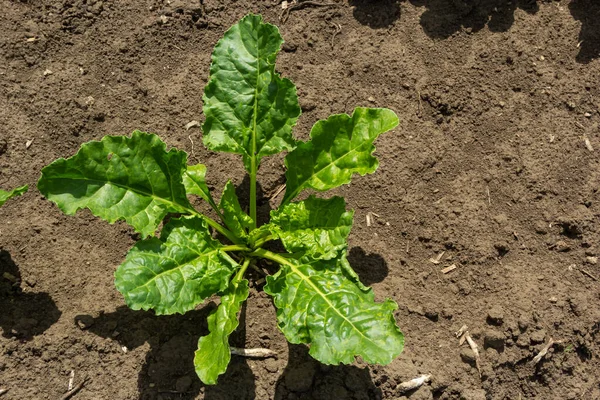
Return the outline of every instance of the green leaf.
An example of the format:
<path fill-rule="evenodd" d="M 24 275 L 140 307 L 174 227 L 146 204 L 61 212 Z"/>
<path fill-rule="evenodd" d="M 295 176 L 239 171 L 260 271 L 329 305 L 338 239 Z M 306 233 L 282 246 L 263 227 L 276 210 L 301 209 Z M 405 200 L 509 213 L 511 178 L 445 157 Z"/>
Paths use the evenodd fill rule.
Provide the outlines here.
<path fill-rule="evenodd" d="M 254 174 L 262 157 L 293 149 L 296 143 L 292 136 L 291 131 L 301 112 L 297 99 L 296 88 L 290 80 L 281 78 L 275 71 L 275 59 L 283 42 L 277 26 L 262 23 L 262 17 L 255 15 L 248 15 L 226 32 L 213 51 L 210 78 L 204 93 L 204 112 L 206 120 L 203 126 L 205 146 L 211 150 L 230 152 L 243 155 L 244 164 L 249 173 Z"/>
<path fill-rule="evenodd" d="M 286 192 L 282 204 L 290 203 L 304 188 L 311 188 L 320 191 L 325 191 L 349 183 L 353 174 L 358 173 L 362 175 L 374 172 L 378 166 L 378 161 L 372 154 L 375 149 L 373 142 L 379 135 L 388 131 L 397 126 L 399 122 L 395 113 L 388 109 L 356 108 L 351 116 L 345 114 L 333 115 L 326 120 L 318 121 L 313 127 L 310 134 L 311 141 L 300 143 L 297 148 L 286 156 L 285 163 L 288 169 L 286 173 Z"/>
<path fill-rule="evenodd" d="M 115 283 L 117 288 L 123 295 L 128 306 L 134 310 L 145 309 L 154 309 L 157 314 L 183 313 L 193 309 L 210 295 L 227 289 L 229 280 L 237 265 L 225 252 L 221 243 L 212 238 L 206 222 L 202 218 L 194 217 L 173 218 L 164 228 L 160 239 L 152 238 L 140 241 L 130 250 L 123 264 L 119 266 L 115 274 Z"/>
<path fill-rule="evenodd" d="M 281 240 L 287 251 L 292 253 L 303 252 L 316 259 L 330 259 L 336 257 L 339 251 L 347 247 L 346 241 L 351 229 L 353 220 L 353 211 L 346 211 L 344 198 L 336 197 L 328 199 L 322 199 L 311 196 L 306 200 L 285 205 L 271 212 L 271 223 L 273 234 Z"/>
<path fill-rule="evenodd" d="M 0 206 L 2 206 L 5 202 L 14 197 L 19 196 L 26 192 L 28 189 L 28 185 L 23 185 L 25 186 L 18 187 L 9 191 L 5 191 L 0 189 Z"/>
<path fill-rule="evenodd" d="M 194 361 L 195 369 L 197 374 L 204 384 L 211 385 L 216 384 L 218 376 L 225 372 L 230 361 L 231 355 L 230 356 L 229 336 L 238 326 L 238 316 L 242 303 L 247 299 L 249 292 L 248 285 L 248 281 L 244 279 L 237 283 L 232 282 L 227 290 L 221 298 L 221 303 L 217 309 L 208 318 L 208 326 L 210 334 L 199 339 L 198 344 L 198 349 L 195 353 Z"/>
<path fill-rule="evenodd" d="M 224 189 L 219 205 L 222 211 L 224 221 L 228 228 L 239 238 L 244 238 L 248 236 L 248 231 L 252 226 L 252 219 L 242 210 L 237 196 L 235 192 L 235 188 L 229 180 Z"/>
<path fill-rule="evenodd" d="M 182 175 L 186 169 L 187 156 L 185 152 L 172 149 L 166 153 L 166 146 L 157 135 L 134 131 L 132 137 L 120 136 L 106 136 L 100 141 L 94 141 L 84 144 L 76 155 L 67 159 L 59 159 L 42 169 L 42 175 L 38 183 L 38 188 L 45 197 L 57 204 L 62 211 L 69 215 L 75 214 L 79 209 L 88 208 L 95 215 L 111 223 L 123 219 L 145 237 L 152 235 L 167 213 L 189 213 L 191 209 L 182 181 Z"/>
<path fill-rule="evenodd" d="M 193 194 L 198 196 L 207 201 L 212 208 L 216 210 L 218 209 L 213 199 L 205 180 L 206 170 L 206 165 L 200 164 L 191 166 L 187 166 L 187 170 L 183 175 L 182 179 L 187 195 Z"/>
<path fill-rule="evenodd" d="M 393 312 L 397 307 L 396 303 L 389 299 L 381 303 L 375 302 L 372 290 L 363 290 L 347 274 L 347 270 L 339 265 L 341 259 L 323 260 L 304 258 L 300 260 L 290 259 L 281 259 L 282 268 L 273 276 L 268 276 L 264 291 L 273 296 L 277 311 L 278 325 L 290 343 L 310 343 L 309 354 L 324 364 L 353 363 L 355 356 L 361 356 L 367 363 L 387 364 L 403 350 L 404 337 L 396 325 Z"/>

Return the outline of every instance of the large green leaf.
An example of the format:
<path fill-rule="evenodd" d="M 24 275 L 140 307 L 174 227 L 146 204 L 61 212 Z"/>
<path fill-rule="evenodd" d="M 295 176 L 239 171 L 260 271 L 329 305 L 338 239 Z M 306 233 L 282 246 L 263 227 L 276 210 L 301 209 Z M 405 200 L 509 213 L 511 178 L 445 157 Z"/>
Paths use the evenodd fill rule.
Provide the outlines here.
<path fill-rule="evenodd" d="M 388 109 L 356 108 L 351 116 L 346 114 L 332 115 L 326 120 L 318 121 L 313 127 L 310 134 L 311 141 L 300 143 L 297 148 L 286 156 L 285 163 L 288 169 L 286 173 L 286 191 L 283 201 L 284 205 L 291 201 L 305 188 L 310 188 L 320 191 L 325 191 L 349 183 L 353 174 L 358 173 L 362 175 L 374 172 L 378 166 L 378 161 L 372 154 L 375 149 L 373 142 L 379 135 L 388 131 L 397 126 L 399 122 L 395 113 Z"/>
<path fill-rule="evenodd" d="M 222 211 L 223 219 L 228 228 L 239 238 L 244 238 L 248 236 L 248 231 L 252 226 L 252 219 L 242 210 L 237 196 L 235 192 L 235 188 L 229 180 L 225 187 L 220 201 L 219 206 Z"/>
<path fill-rule="evenodd" d="M 295 203 L 291 203 L 271 212 L 271 224 L 273 233 L 280 238 L 286 249 L 291 253 L 302 252 L 316 259 L 330 259 L 336 257 L 339 251 L 347 247 L 346 240 L 351 230 L 353 219 L 353 211 L 346 211 L 344 198 L 336 197 L 328 199 L 321 199 L 311 195 L 308 199 Z"/>
<path fill-rule="evenodd" d="M 198 349 L 195 353 L 194 362 L 196 372 L 204 384 L 210 385 L 216 384 L 218 376 L 225 372 L 230 361 L 231 355 L 230 356 L 229 336 L 238 327 L 238 314 L 242 304 L 247 299 L 249 292 L 248 285 L 248 281 L 244 279 L 236 283 L 232 282 L 227 290 L 221 298 L 221 303 L 217 309 L 208 317 L 208 326 L 210 334 L 199 339 L 198 344 Z"/>
<path fill-rule="evenodd" d="M 183 313 L 193 309 L 205 299 L 213 294 L 227 289 L 230 277 L 238 265 L 223 251 L 223 245 L 212 237 L 204 219 L 196 217 L 183 217 L 172 220 L 164 227 L 160 239 L 152 238 L 140 241 L 130 250 L 123 264 L 119 266 L 115 273 L 115 283 L 118 290 L 124 295 L 127 305 L 134 310 L 145 309 L 154 309 L 157 314 Z"/>
<path fill-rule="evenodd" d="M 95 215 L 111 223 L 123 219 L 144 236 L 152 235 L 167 213 L 188 213 L 191 209 L 182 180 L 182 175 L 186 169 L 187 154 L 172 148 L 168 153 L 164 143 L 154 134 L 134 131 L 132 137 L 120 136 L 106 136 L 100 141 L 94 141 L 84 144 L 76 155 L 67 159 L 59 159 L 42 169 L 42 175 L 38 183 L 39 191 L 67 214 L 72 215 L 82 208 L 88 208 Z"/>
<path fill-rule="evenodd" d="M 19 196 L 26 192 L 28 189 L 28 185 L 23 185 L 25 186 L 18 187 L 9 191 L 5 191 L 0 189 L 0 206 L 2 206 L 5 202 L 14 197 Z"/>
<path fill-rule="evenodd" d="M 217 208 L 206 182 L 205 176 L 206 174 L 206 166 L 202 164 L 197 164 L 192 166 L 188 166 L 187 169 L 182 178 L 187 195 L 193 194 L 198 196 L 207 201 L 215 211 Z"/>
<path fill-rule="evenodd" d="M 380 303 L 375 302 L 372 290 L 360 287 L 354 281 L 354 277 L 348 276 L 346 268 L 338 264 L 344 259 L 320 260 L 304 258 L 298 261 L 294 259 L 282 260 L 282 268 L 273 276 L 269 276 L 264 290 L 274 297 L 279 327 L 290 343 L 310 343 L 310 354 L 316 359 L 326 364 L 353 363 L 355 356 L 360 356 L 368 363 L 387 364 L 403 350 L 404 337 L 396 325 L 393 312 L 398 306 L 390 299 Z"/>
<path fill-rule="evenodd" d="M 297 99 L 296 88 L 290 80 L 281 78 L 275 71 L 275 59 L 283 41 L 277 27 L 263 22 L 261 17 L 256 15 L 248 15 L 227 31 L 214 49 L 210 71 L 210 79 L 204 91 L 204 112 L 206 120 L 203 126 L 204 144 L 211 150 L 242 154 L 246 169 L 251 173 L 257 169 L 261 157 L 293 149 L 295 144 L 291 131 L 301 112 Z"/>

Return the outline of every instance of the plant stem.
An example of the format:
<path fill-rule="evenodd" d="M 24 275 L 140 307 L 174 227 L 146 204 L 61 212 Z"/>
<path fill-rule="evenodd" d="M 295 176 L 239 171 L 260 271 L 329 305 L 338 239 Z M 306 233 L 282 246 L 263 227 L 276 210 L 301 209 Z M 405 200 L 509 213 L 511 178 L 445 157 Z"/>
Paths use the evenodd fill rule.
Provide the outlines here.
<path fill-rule="evenodd" d="M 221 250 L 223 251 L 227 251 L 231 252 L 234 251 L 250 251 L 251 249 L 243 245 L 239 245 L 235 244 L 237 245 L 231 245 L 222 247 Z"/>
<path fill-rule="evenodd" d="M 258 249 L 249 254 L 251 255 L 249 256 L 257 256 L 271 260 L 278 263 L 279 264 L 286 265 L 295 268 L 295 265 L 291 263 L 285 258 L 279 254 L 263 249 Z"/>
<path fill-rule="evenodd" d="M 253 156 L 251 161 L 250 182 L 250 216 L 252 220 L 253 225 L 251 230 L 256 229 L 257 225 L 256 217 L 257 219 L 257 214 L 256 183 L 257 168 L 256 163 L 256 156 Z"/>
<path fill-rule="evenodd" d="M 228 239 L 233 243 L 237 244 L 241 244 L 242 243 L 240 239 L 236 237 L 233 233 L 225 228 L 217 222 L 206 216 L 197 212 L 195 213 L 205 219 L 206 222 L 218 232 L 220 233 Z"/>
<path fill-rule="evenodd" d="M 241 267 L 236 274 L 233 280 L 234 285 L 235 284 L 242 280 L 243 276 L 249 265 L 251 260 L 250 258 L 246 258 L 243 263 Z"/>
<path fill-rule="evenodd" d="M 266 243 L 270 241 L 276 239 L 271 235 L 269 235 L 258 239 L 254 242 L 253 247 L 260 247 Z"/>

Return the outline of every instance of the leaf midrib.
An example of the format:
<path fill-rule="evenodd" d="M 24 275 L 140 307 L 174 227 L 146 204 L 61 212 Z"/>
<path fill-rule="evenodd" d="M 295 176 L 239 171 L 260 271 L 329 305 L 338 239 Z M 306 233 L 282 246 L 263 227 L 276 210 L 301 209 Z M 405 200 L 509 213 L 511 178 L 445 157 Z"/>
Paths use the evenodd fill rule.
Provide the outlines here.
<path fill-rule="evenodd" d="M 50 179 L 61 179 L 78 180 L 97 183 L 104 184 L 102 185 L 110 184 L 119 188 L 127 190 L 135 193 L 141 195 L 152 198 L 154 200 L 182 208 L 194 214 L 199 214 L 193 209 L 182 205 L 172 200 L 167 199 L 157 196 L 153 193 L 149 193 L 142 190 L 114 182 L 114 181 L 107 180 L 91 179 L 86 177 L 76 178 L 67 178 L 59 176 L 59 177 L 48 178 Z M 173 197 L 174 195 L 172 192 L 171 194 Z"/>
<path fill-rule="evenodd" d="M 365 146 L 372 145 L 376 138 L 380 135 L 396 127 L 398 124 L 392 124 L 383 128 L 381 133 L 377 134 L 372 140 L 364 143 L 352 149 L 341 157 L 337 158 L 316 171 L 314 169 L 312 174 L 306 179 L 302 181 L 294 191 L 288 200 L 289 201 L 293 200 L 304 187 L 303 186 L 312 178 L 317 175 L 323 170 L 327 168 L 351 154 L 355 153 L 359 149 Z M 308 142 L 311 146 L 311 148 L 315 148 L 313 142 L 314 139 L 311 135 L 311 140 Z"/>
<path fill-rule="evenodd" d="M 334 306 L 326 295 L 304 274 L 292 263 L 286 261 L 286 265 L 295 273 L 300 276 L 302 280 L 306 282 L 314 289 L 317 294 L 321 296 L 329 306 L 332 309 L 344 320 L 351 325 L 353 329 L 357 332 L 366 340 L 374 344 L 376 347 L 380 348 L 382 347 L 378 345 L 372 340 L 363 334 L 354 324 L 354 323 L 347 318 Z"/>

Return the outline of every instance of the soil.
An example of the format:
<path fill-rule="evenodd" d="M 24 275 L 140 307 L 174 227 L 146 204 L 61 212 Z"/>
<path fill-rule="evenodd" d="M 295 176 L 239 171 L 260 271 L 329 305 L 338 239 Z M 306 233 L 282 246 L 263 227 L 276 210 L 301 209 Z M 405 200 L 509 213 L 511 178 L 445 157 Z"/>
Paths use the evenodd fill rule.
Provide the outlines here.
<path fill-rule="evenodd" d="M 286 23 L 280 23 L 281 5 L 272 0 L 164 0 L 69 0 L 3 1 L 0 29 L 0 188 L 30 184 L 30 191 L 0 208 L 0 388 L 8 390 L 1 399 L 58 399 L 66 392 L 71 370 L 76 384 L 90 378 L 73 399 L 466 399 L 600 399 L 600 116 L 600 3 L 593 0 L 531 1 L 521 0 L 349 0 L 291 10 Z M 276 358 L 257 360 L 235 357 L 216 386 L 203 386 L 194 373 L 192 359 L 198 337 L 207 333 L 206 316 L 215 306 L 213 301 L 184 316 L 155 317 L 151 312 L 129 311 L 113 283 L 113 272 L 138 237 L 124 224 L 108 225 L 84 211 L 67 218 L 34 188 L 42 167 L 57 158 L 73 155 L 82 143 L 110 134 L 127 134 L 137 129 L 158 133 L 169 144 L 188 151 L 192 160 L 208 164 L 208 178 L 218 194 L 228 178 L 247 193 L 243 167 L 237 156 L 211 153 L 202 147 L 199 128 L 184 129 L 188 121 L 203 121 L 201 95 L 207 80 L 211 50 L 226 29 L 248 12 L 261 13 L 267 21 L 279 24 L 286 44 L 278 60 L 278 70 L 297 84 L 303 113 L 295 133 L 305 140 L 314 121 L 361 106 L 386 106 L 401 116 L 401 126 L 377 140 L 379 171 L 336 190 L 356 212 L 350 243 L 350 260 L 365 284 L 372 285 L 378 299 L 392 298 L 400 305 L 395 317 L 406 336 L 406 350 L 388 366 L 369 366 L 359 360 L 351 366 L 322 366 L 308 357 L 306 346 L 288 345 L 276 325 L 274 307 L 259 285 L 254 285 L 231 344 L 240 347 L 267 347 L 279 353 Z M 259 179 L 266 197 L 284 181 L 281 156 L 264 160 Z M 481 377 L 474 365 L 472 352 L 453 335 L 466 324 L 481 353 Z M 400 394 L 395 386 L 423 374 L 431 374 L 431 382 L 416 391 Z M 538 364 L 531 361 L 550 338 L 559 341 Z M 280 198 L 260 202 L 263 219 Z M 366 226 L 366 214 L 373 213 L 374 224 Z M 441 270 L 453 264 L 457 268 L 445 275 Z"/>

